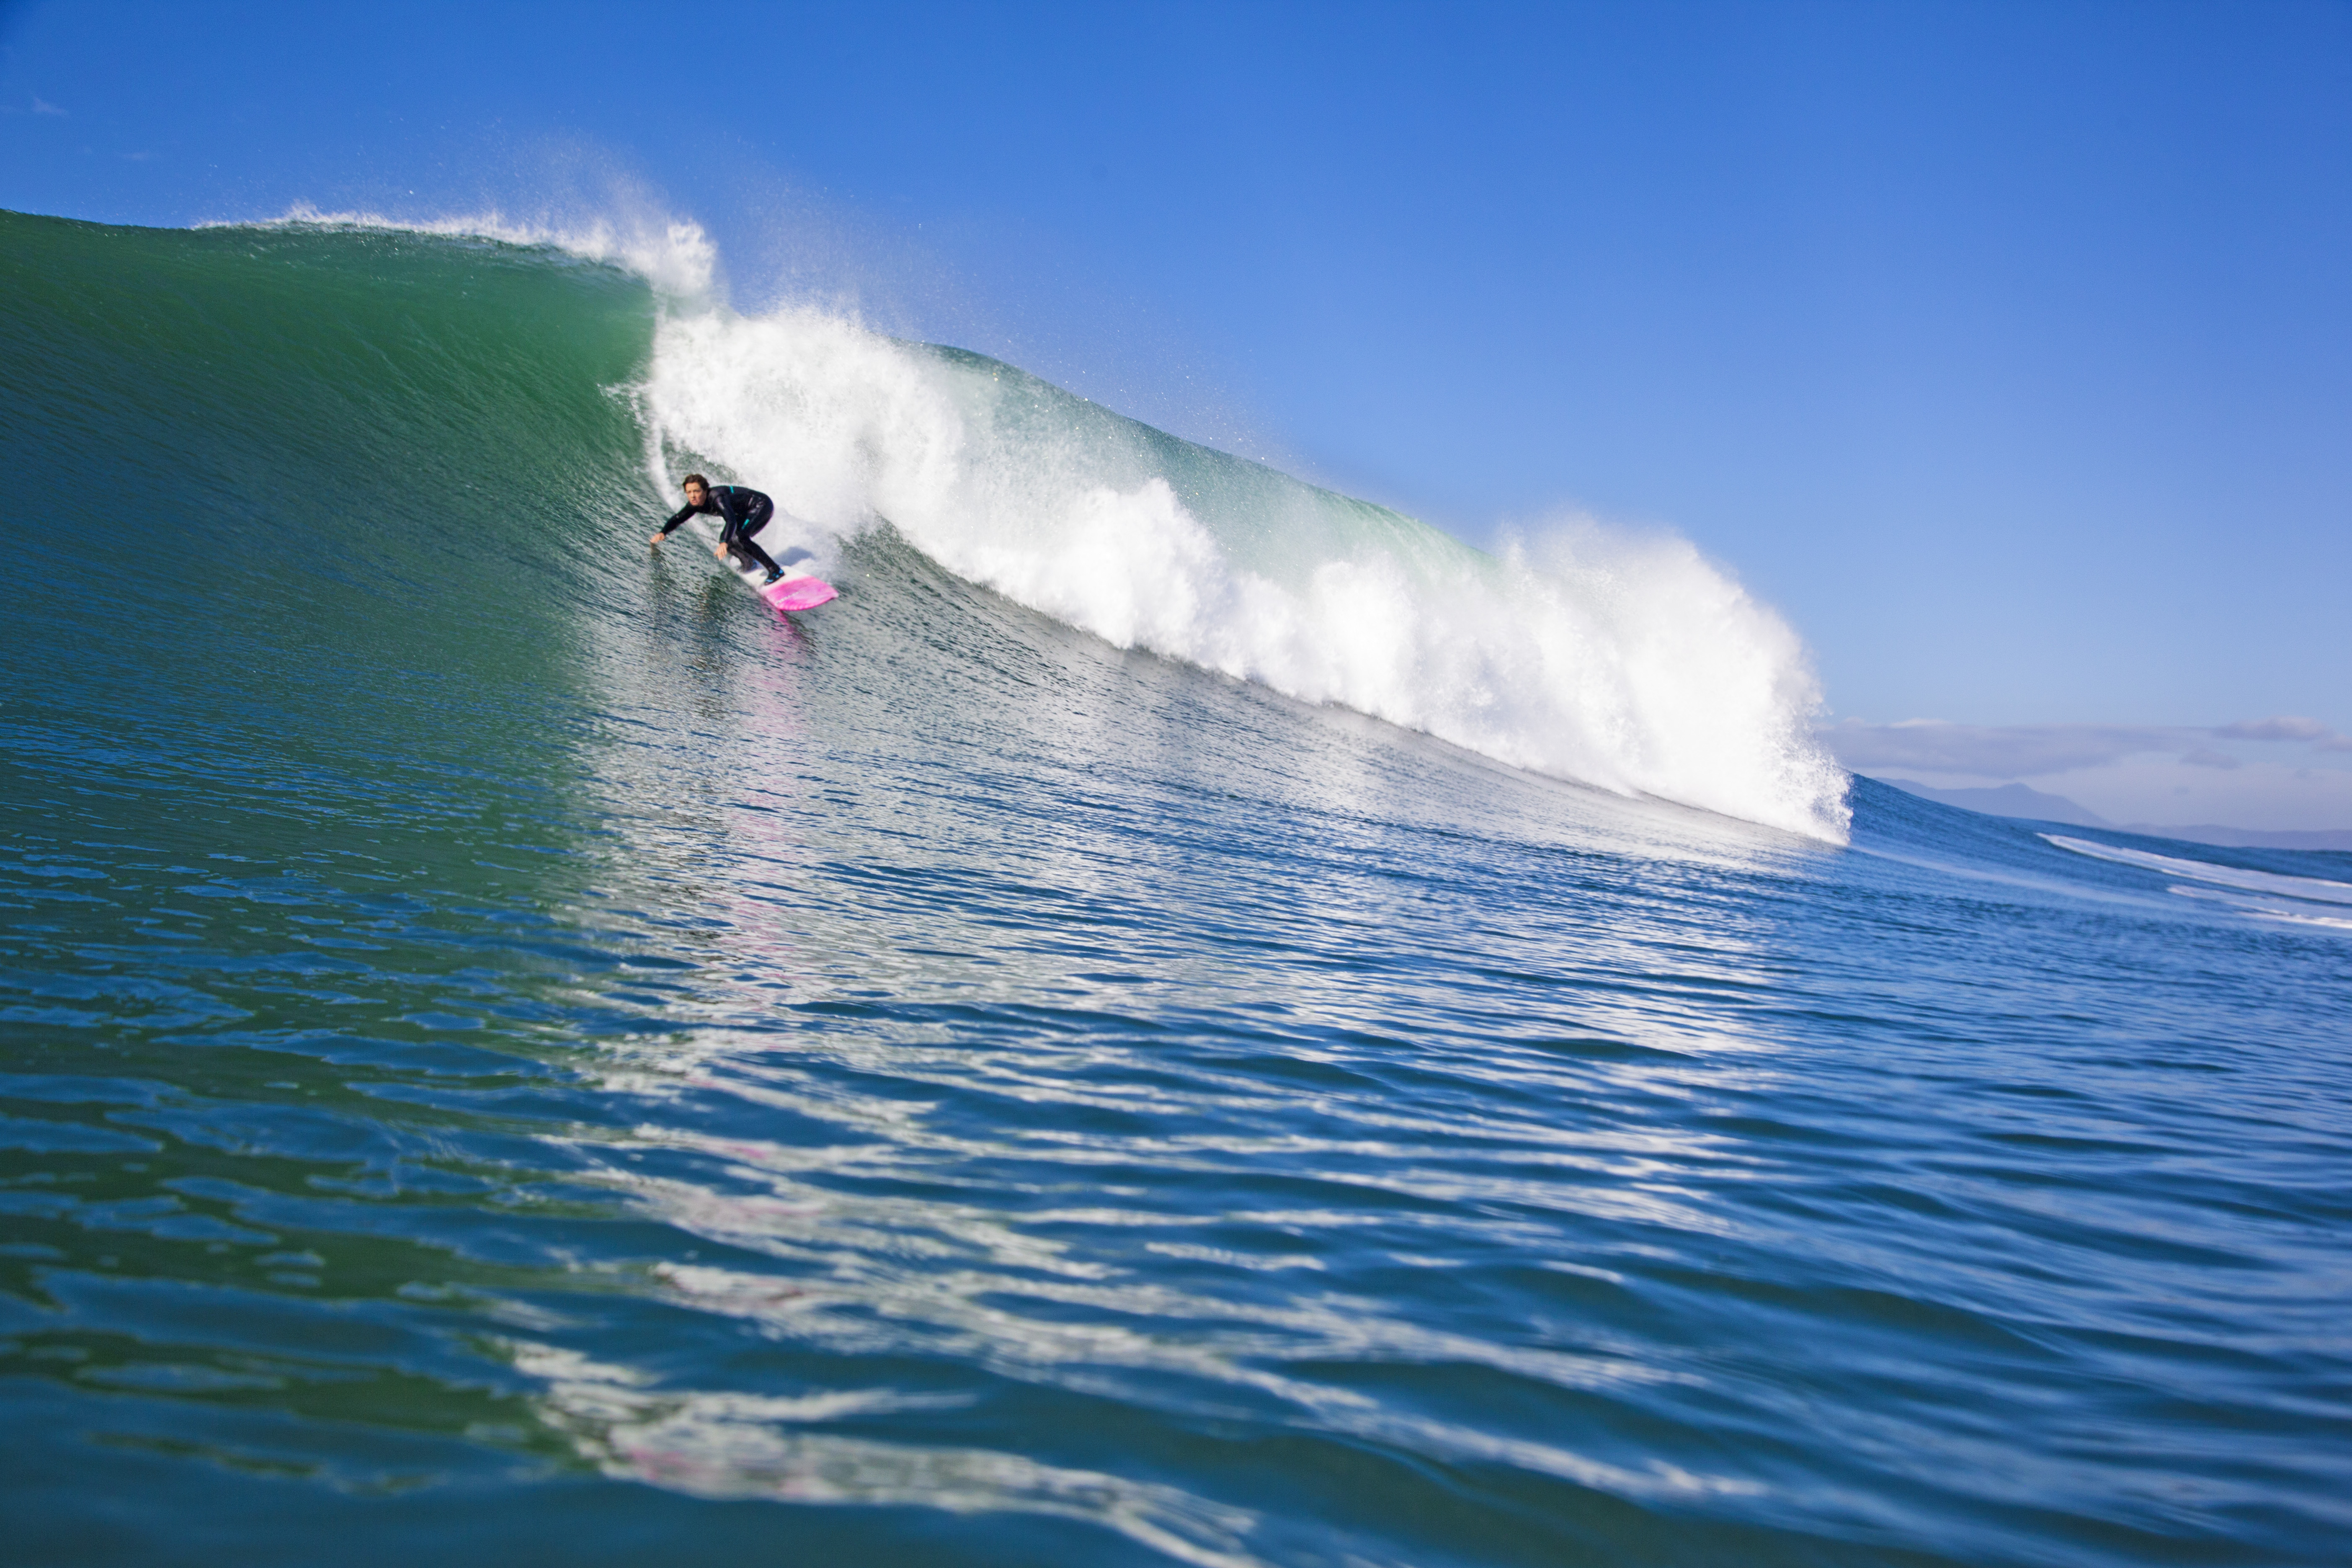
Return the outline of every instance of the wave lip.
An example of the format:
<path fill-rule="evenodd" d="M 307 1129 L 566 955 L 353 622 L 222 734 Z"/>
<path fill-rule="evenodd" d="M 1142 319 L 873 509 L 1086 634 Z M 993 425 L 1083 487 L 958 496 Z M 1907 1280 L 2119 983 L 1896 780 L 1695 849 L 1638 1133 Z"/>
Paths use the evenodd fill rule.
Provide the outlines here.
<path fill-rule="evenodd" d="M 716 465 L 771 491 L 786 509 L 845 536 L 883 520 L 947 569 L 1122 647 L 1139 647 L 1314 702 L 1338 704 L 1468 748 L 1512 765 L 1630 795 L 1649 795 L 1842 844 L 1849 833 L 1848 779 L 1810 733 L 1822 697 L 1802 644 L 1787 624 L 1681 539 L 1626 537 L 1586 521 L 1511 542 L 1497 558 L 1413 520 L 1152 429 L 984 356 L 890 339 L 838 315 L 802 306 L 755 318 L 712 307 L 665 312 L 644 392 L 657 484 L 681 465 Z"/>
<path fill-rule="evenodd" d="M 494 209 L 472 215 L 427 219 L 398 218 L 366 210 L 323 211 L 301 201 L 276 219 L 216 220 L 197 224 L 196 228 L 296 228 L 418 234 L 454 239 L 480 239 L 523 247 L 555 250 L 584 259 L 618 267 L 645 279 L 658 294 L 682 301 L 709 300 L 719 291 L 719 273 L 717 247 L 700 225 L 645 210 L 620 216 L 599 214 L 576 222 L 510 217 Z"/>

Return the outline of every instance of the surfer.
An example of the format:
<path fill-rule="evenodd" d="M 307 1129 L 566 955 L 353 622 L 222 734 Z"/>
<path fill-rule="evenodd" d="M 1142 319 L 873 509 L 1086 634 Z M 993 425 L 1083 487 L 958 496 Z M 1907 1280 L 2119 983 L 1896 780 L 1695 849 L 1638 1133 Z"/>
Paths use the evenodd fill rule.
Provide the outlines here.
<path fill-rule="evenodd" d="M 688 473 L 682 481 L 687 505 L 668 520 L 651 542 L 656 546 L 691 516 L 699 513 L 722 518 L 721 539 L 713 554 L 723 559 L 732 552 L 748 571 L 753 562 L 766 569 L 765 584 L 774 584 L 782 576 L 782 568 L 761 550 L 751 538 L 773 517 L 774 504 L 767 494 L 733 484 L 712 487 L 703 475 Z"/>

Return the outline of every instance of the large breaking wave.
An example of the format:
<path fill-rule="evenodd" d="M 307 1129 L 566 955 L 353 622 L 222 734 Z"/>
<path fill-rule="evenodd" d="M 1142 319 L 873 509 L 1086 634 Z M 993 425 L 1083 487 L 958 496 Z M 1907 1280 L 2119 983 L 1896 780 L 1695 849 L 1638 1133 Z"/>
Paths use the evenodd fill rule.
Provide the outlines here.
<path fill-rule="evenodd" d="M 1847 776 L 1811 737 L 1822 695 L 1804 646 L 1787 623 L 1684 540 L 1577 522 L 1552 527 L 1489 555 L 1411 518 L 1160 432 L 990 358 L 871 331 L 848 312 L 798 303 L 748 315 L 725 303 L 714 249 L 698 227 L 656 217 L 558 228 L 471 217 L 426 226 L 302 212 L 297 221 L 463 233 L 561 248 L 631 268 L 652 283 L 660 305 L 640 398 L 650 479 L 667 494 L 689 466 L 761 487 L 822 532 L 815 550 L 885 524 L 949 570 L 1097 637 L 1426 732 L 1516 766 L 1629 794 L 1644 794 L 1842 843 L 1848 829 Z"/>

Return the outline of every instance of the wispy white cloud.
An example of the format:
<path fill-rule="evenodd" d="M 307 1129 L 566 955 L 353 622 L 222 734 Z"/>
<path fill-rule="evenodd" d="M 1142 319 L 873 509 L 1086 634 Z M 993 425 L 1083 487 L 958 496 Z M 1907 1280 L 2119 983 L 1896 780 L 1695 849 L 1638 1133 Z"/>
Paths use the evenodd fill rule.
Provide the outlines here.
<path fill-rule="evenodd" d="M 2240 721 L 2218 727 L 2212 732 L 2216 738 L 2254 741 L 2299 741 L 2340 742 L 2348 738 L 2336 734 L 2328 726 L 2310 718 L 2284 715 L 2263 719 Z"/>
<path fill-rule="evenodd" d="M 36 96 L 32 100 L 32 113 L 65 117 L 68 111 Z"/>

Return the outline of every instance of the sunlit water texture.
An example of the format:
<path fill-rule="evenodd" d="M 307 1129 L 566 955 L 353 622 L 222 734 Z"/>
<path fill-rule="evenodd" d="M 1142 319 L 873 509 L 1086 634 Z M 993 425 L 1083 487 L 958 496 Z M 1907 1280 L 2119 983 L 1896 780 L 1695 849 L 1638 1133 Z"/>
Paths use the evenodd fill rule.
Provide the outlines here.
<path fill-rule="evenodd" d="M 2075 1564 L 2339 1563 L 2352 1529 L 2352 1354 L 2345 1331 L 2351 856 L 2228 851 L 1988 820 L 1860 784 L 1850 845 L 1520 771 L 1499 757 L 1089 634 L 958 574 L 879 519 L 811 542 L 845 595 L 796 623 L 772 615 L 688 544 L 648 558 L 647 384 L 662 314 L 628 274 L 542 251 L 381 234 L 128 232 L 7 216 L 0 258 L 7 493 L 38 511 L 61 480 L 149 504 L 133 562 L 110 532 L 21 532 L 7 583 L 0 882 L 0 1542 L 10 1563 L 1238 1564 Z"/>

